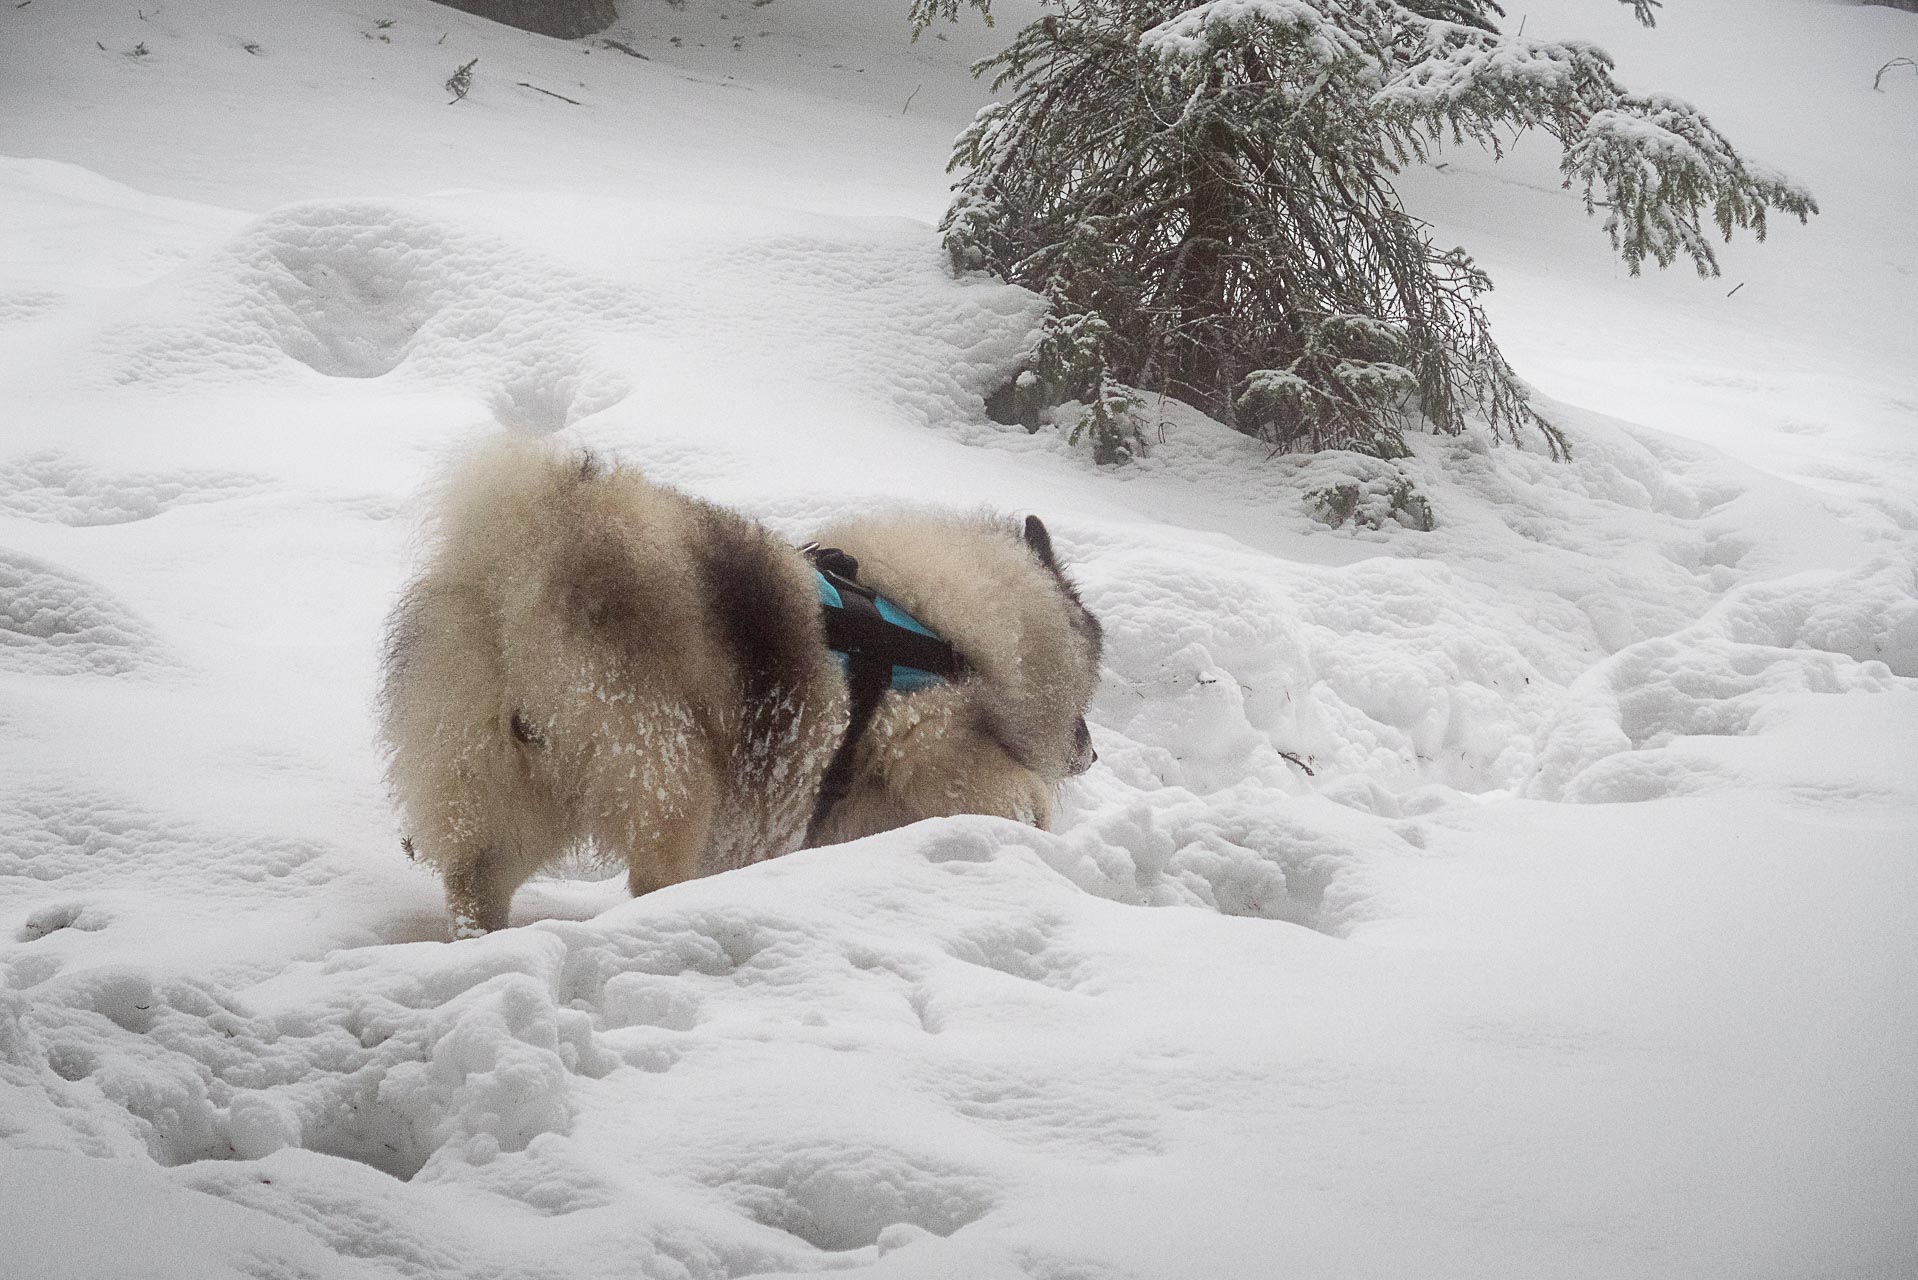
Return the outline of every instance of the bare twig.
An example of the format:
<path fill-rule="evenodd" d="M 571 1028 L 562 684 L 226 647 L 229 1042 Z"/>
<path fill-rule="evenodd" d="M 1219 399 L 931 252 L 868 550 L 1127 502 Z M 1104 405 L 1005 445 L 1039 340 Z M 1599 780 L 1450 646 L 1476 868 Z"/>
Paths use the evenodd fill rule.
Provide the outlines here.
<path fill-rule="evenodd" d="M 1726 296 L 1729 297 L 1733 296 L 1745 286 L 1745 282 L 1741 282 L 1731 290 L 1730 290 Z"/>
<path fill-rule="evenodd" d="M 1900 65 L 1913 67 L 1918 72 L 1918 62 L 1909 57 L 1898 57 L 1889 61 L 1879 69 L 1874 79 L 1873 87 L 1875 91 L 1882 92 L 1881 84 L 1882 78 L 1887 71 Z"/>
<path fill-rule="evenodd" d="M 1309 777 L 1316 776 L 1315 770 L 1309 765 L 1298 754 L 1288 751 L 1281 750 L 1277 752 L 1281 758 L 1298 767 Z"/>
<path fill-rule="evenodd" d="M 902 115 L 906 114 L 909 109 L 913 99 L 923 86 L 922 82 L 909 94 L 902 109 Z"/>
<path fill-rule="evenodd" d="M 527 82 L 515 82 L 520 86 L 575 105 L 584 105 L 580 101 L 539 87 Z"/>
<path fill-rule="evenodd" d="M 649 56 L 628 44 L 621 41 L 603 37 L 600 42 L 602 47 L 611 49 L 641 60 L 651 60 Z"/>

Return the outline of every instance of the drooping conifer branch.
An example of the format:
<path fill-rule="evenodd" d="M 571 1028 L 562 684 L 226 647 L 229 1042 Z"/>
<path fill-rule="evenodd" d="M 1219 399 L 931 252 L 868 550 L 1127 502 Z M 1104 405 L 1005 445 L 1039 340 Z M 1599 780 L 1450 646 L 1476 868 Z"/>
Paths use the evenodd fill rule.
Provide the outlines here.
<path fill-rule="evenodd" d="M 1454 434 L 1476 417 L 1507 442 L 1539 437 L 1556 456 L 1566 440 L 1534 412 L 1492 339 L 1478 298 L 1491 284 L 1462 250 L 1441 248 L 1402 206 L 1390 179 L 1402 166 L 1471 140 L 1498 153 L 1513 133 L 1542 128 L 1562 143 L 1566 185 L 1579 185 L 1628 265 L 1688 257 L 1704 275 L 1717 271 L 1706 221 L 1726 236 L 1743 227 L 1762 237 L 1772 208 L 1806 218 L 1816 207 L 1803 189 L 1745 162 L 1700 112 L 1675 99 L 1627 94 L 1602 51 L 1583 43 L 1526 41 L 1498 34 L 1492 0 L 1062 0 L 1019 33 L 1005 51 L 974 68 L 1010 95 L 982 112 L 956 142 L 951 166 L 965 170 L 943 228 L 956 267 L 990 271 L 1045 294 L 1052 308 L 1032 372 L 1088 407 L 1079 425 L 1103 459 L 1125 458 L 1138 446 L 1133 387 L 1175 395 L 1282 448 L 1346 447 L 1386 456 L 1404 453 L 1403 429 L 1416 418 Z M 957 15 L 959 0 L 914 0 L 915 23 Z M 1622 0 L 1649 24 L 1652 0 Z"/>

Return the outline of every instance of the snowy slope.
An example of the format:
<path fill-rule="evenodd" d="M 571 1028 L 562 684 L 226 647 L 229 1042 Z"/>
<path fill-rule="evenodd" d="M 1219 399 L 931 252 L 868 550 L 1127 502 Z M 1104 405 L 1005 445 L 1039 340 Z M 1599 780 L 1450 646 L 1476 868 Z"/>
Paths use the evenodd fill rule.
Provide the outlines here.
<path fill-rule="evenodd" d="M 1500 167 L 1472 154 L 1407 182 L 1408 200 L 1491 268 L 1498 336 L 1577 442 L 1567 465 L 1469 440 L 1424 440 L 1406 469 L 1432 502 L 1437 529 L 1327 527 L 1309 495 L 1383 474 L 1357 458 L 1280 459 L 1174 405 L 1152 457 L 1110 474 L 1056 438 L 991 425 L 980 399 L 1016 362 L 1036 314 L 1028 294 L 947 274 L 936 238 L 946 144 L 984 97 L 964 72 L 1027 8 L 907 40 L 900 7 L 845 0 L 629 0 L 610 44 L 527 37 L 424 2 L 177 0 L 150 10 L 45 1 L 0 9 L 0 1198 L 9 1275 L 752 1277 L 830 1270 L 891 1277 L 1904 1276 L 1918 1271 L 1918 582 L 1915 78 L 1869 87 L 1885 58 L 1918 49 L 1918 16 L 1792 0 L 1674 0 L 1643 35 L 1610 3 L 1529 3 L 1528 32 L 1598 37 L 1631 83 L 1697 97 L 1744 147 L 1811 184 L 1826 212 L 1726 253 L 1725 280 L 1624 279 L 1533 139 Z M 832 515 L 895 497 L 1043 512 L 1107 629 L 1110 659 L 1092 718 L 1101 763 L 1072 789 L 1054 834 L 963 818 L 788 858 L 626 902 L 619 881 L 536 881 L 502 934 L 449 944 L 437 882 L 399 854 L 370 727 L 379 623 L 407 571 L 419 488 L 452 449 L 503 428 L 590 442 L 795 536 Z M 445 78 L 477 56 L 472 94 L 448 106 Z"/>

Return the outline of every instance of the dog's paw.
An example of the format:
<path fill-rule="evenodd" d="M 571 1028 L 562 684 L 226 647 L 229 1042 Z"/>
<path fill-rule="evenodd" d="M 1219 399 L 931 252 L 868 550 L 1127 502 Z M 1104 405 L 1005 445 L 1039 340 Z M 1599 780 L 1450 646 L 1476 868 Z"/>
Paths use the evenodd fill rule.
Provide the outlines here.
<path fill-rule="evenodd" d="M 489 931 L 472 917 L 456 913 L 451 920 L 451 936 L 454 941 L 466 940 L 485 936 Z"/>

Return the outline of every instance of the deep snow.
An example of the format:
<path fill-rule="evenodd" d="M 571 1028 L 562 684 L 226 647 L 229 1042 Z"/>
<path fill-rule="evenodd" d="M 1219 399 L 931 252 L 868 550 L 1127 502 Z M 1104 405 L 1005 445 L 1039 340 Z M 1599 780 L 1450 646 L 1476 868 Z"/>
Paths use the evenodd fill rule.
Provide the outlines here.
<path fill-rule="evenodd" d="M 907 39 L 901 8 L 839 0 L 625 4 L 616 47 L 530 38 L 418 0 L 271 6 L 180 0 L 151 9 L 46 1 L 0 8 L 0 1209 L 8 1274 L 60 1276 L 754 1276 L 837 1270 L 896 1277 L 1903 1276 L 1918 1273 L 1918 542 L 1915 77 L 1869 87 L 1878 64 L 1918 45 L 1918 15 L 1790 0 L 1672 0 L 1648 33 L 1612 3 L 1528 3 L 1528 33 L 1593 35 L 1632 84 L 1695 96 L 1741 146 L 1813 187 L 1821 217 L 1727 249 L 1725 279 L 1625 278 L 1532 137 L 1500 166 L 1469 153 L 1407 180 L 1408 201 L 1492 270 L 1495 332 L 1576 442 L 1570 464 L 1468 440 L 1423 439 L 1405 470 L 1432 503 L 1437 529 L 1324 523 L 1313 494 L 1351 484 L 1378 525 L 1392 474 L 1355 457 L 1279 458 L 1174 405 L 1152 457 L 1108 473 L 1059 438 L 990 424 L 980 398 L 1015 364 L 1036 313 L 1025 293 L 947 272 L 935 237 L 947 143 L 984 96 L 964 73 L 1028 8 Z M 1110 659 L 1091 721 L 1100 755 L 1050 835 L 980 818 L 938 822 L 625 901 L 618 881 L 549 879 L 521 891 L 511 931 L 450 944 L 436 882 L 400 855 L 370 729 L 378 627 L 407 569 L 419 490 L 451 449 L 501 428 L 589 441 L 795 536 L 833 514 L 895 497 L 1043 512 L 1107 629 Z M 449 107 L 444 79 L 477 56 L 473 93 Z"/>

